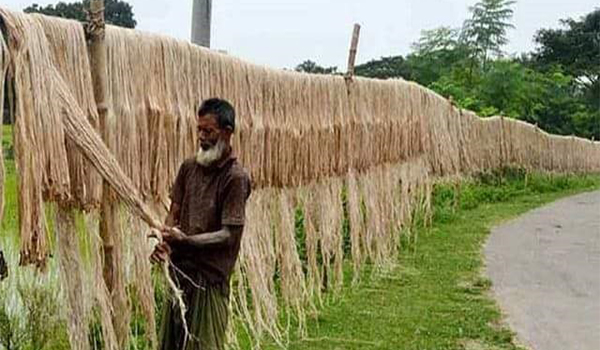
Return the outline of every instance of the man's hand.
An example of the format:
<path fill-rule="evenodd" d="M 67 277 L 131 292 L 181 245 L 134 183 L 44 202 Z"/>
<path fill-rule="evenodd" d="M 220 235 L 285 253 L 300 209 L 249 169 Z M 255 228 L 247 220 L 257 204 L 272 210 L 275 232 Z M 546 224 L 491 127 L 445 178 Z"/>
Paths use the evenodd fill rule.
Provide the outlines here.
<path fill-rule="evenodd" d="M 163 241 L 169 243 L 179 243 L 184 241 L 187 237 L 187 235 L 185 234 L 180 230 L 176 227 L 171 227 L 165 226 L 165 227 L 162 231 L 162 235 Z"/>
<path fill-rule="evenodd" d="M 163 242 L 156 245 L 153 252 L 150 257 L 150 260 L 154 263 L 161 263 L 168 260 L 170 255 L 172 251 L 170 247 L 167 242 Z"/>

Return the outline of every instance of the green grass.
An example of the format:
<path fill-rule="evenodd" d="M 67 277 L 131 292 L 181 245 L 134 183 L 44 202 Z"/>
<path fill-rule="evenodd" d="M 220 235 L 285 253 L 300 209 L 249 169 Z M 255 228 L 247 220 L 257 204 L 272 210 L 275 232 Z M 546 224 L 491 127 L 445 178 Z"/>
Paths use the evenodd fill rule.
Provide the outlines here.
<path fill-rule="evenodd" d="M 502 325 L 500 311 L 488 292 L 492 282 L 482 276 L 482 247 L 491 227 L 503 221 L 564 196 L 599 187 L 599 177 L 578 177 L 526 176 L 522 174 L 503 174 L 501 178 L 493 175 L 490 180 L 483 177 L 462 186 L 460 200 L 455 202 L 453 186 L 445 185 L 437 186 L 434 196 L 434 222 L 430 228 L 417 228 L 418 238 L 415 242 L 405 242 L 396 267 L 383 274 L 372 274 L 368 267 L 363 274 L 364 280 L 358 287 L 346 290 L 337 300 L 329 303 L 316 319 L 311 320 L 308 325 L 308 335 L 305 339 L 292 338 L 288 348 L 292 350 L 309 349 L 433 349 L 518 349 L 513 343 L 513 334 Z"/>
<path fill-rule="evenodd" d="M 16 231 L 18 227 L 17 206 L 17 179 L 14 160 L 12 157 L 12 127 L 8 125 L 3 125 L 2 130 L 2 150 L 5 156 L 5 162 L 4 166 L 6 171 L 4 188 L 5 192 L 5 201 L 4 216 L 2 221 L 0 224 L 0 230 L 2 233 L 0 243 L 3 247 L 6 255 L 6 249 L 10 249 L 9 247 L 16 245 Z"/>

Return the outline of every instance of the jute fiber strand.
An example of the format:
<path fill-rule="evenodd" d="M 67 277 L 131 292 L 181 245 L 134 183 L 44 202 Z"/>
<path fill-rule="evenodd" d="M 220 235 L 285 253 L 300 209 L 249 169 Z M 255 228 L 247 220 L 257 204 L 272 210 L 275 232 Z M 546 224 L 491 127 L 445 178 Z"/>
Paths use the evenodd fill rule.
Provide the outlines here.
<path fill-rule="evenodd" d="M 5 94 L 4 96 L 5 84 L 6 72 L 8 65 L 8 53 L 4 39 L 2 35 L 0 35 L 0 222 L 2 221 L 4 210 L 4 197 L 5 175 L 4 156 L 4 152 L 2 147 L 3 125 Z"/>
<path fill-rule="evenodd" d="M 322 193 L 318 205 L 317 217 L 318 223 L 318 234 L 320 238 L 320 250 L 322 258 L 323 270 L 322 270 L 324 281 L 328 289 L 340 289 L 343 282 L 343 255 L 342 218 L 342 200 L 341 196 L 342 184 L 340 180 L 336 178 L 332 178 L 317 188 L 318 193 Z"/>
<path fill-rule="evenodd" d="M 295 315 L 299 325 L 299 331 L 302 332 L 305 322 L 305 316 L 304 309 L 307 295 L 305 283 L 305 277 L 302 268 L 302 264 L 296 246 L 294 215 L 293 194 L 288 190 L 277 190 L 273 198 L 275 200 L 272 204 L 272 218 L 275 240 L 275 249 L 281 289 L 281 294 L 289 311 L 288 315 Z"/>
<path fill-rule="evenodd" d="M 315 195 L 318 191 L 315 184 L 300 189 L 298 194 L 300 207 L 303 215 L 303 225 L 305 238 L 306 270 L 306 282 L 309 299 L 320 306 L 323 301 L 322 297 L 323 281 L 323 271 L 321 270 L 322 264 L 319 264 L 318 254 L 320 243 L 320 238 L 318 230 L 318 210 L 319 204 L 315 199 Z"/>
<path fill-rule="evenodd" d="M 71 349 L 84 350 L 90 349 L 89 338 L 89 325 L 92 305 L 90 301 L 86 296 L 90 295 L 90 286 L 85 279 L 85 270 L 81 259 L 81 255 L 75 221 L 76 220 L 74 209 L 59 206 L 56 210 L 55 215 L 55 221 L 58 240 L 58 252 L 60 261 L 59 266 L 63 289 L 66 296 L 69 319 L 67 320 L 68 332 L 70 339 Z"/>
<path fill-rule="evenodd" d="M 72 348 L 83 348 L 81 324 L 95 316 L 100 320 L 105 348 L 116 349 L 125 347 L 130 304 L 124 292 L 128 287 L 136 293 L 148 329 L 154 330 L 155 321 L 153 293 L 148 255 L 152 248 L 143 233 L 158 227 L 168 205 L 170 188 L 180 163 L 196 152 L 195 112 L 203 99 L 217 96 L 231 101 L 237 112 L 237 130 L 232 140 L 239 159 L 250 172 L 254 186 L 248 205 L 239 261 L 233 281 L 232 307 L 236 321 L 260 349 L 262 339 L 271 338 L 283 346 L 293 323 L 302 334 L 306 318 L 325 301 L 326 292 L 338 292 L 343 286 L 343 257 L 351 258 L 356 282 L 363 264 L 370 263 L 381 269 L 394 264 L 402 233 L 410 235 L 413 222 L 430 218 L 432 183 L 441 179 L 454 179 L 507 166 L 521 167 L 534 171 L 569 173 L 600 172 L 600 143 L 578 138 L 550 135 L 530 124 L 502 117 L 484 118 L 457 108 L 440 96 L 410 81 L 355 78 L 350 81 L 338 76 L 304 74 L 261 67 L 181 41 L 122 28 L 106 28 L 108 99 L 114 124 L 109 127 L 118 147 L 110 152 L 93 129 L 99 124 L 84 33 L 80 23 L 34 15 L 24 15 L 0 9 L 7 43 L 0 45 L 0 68 L 8 65 L 6 76 L 15 88 L 14 133 L 19 192 L 19 216 L 23 262 L 43 266 L 49 253 L 45 230 L 44 201 L 60 205 L 58 249 L 66 294 L 65 303 L 72 310 L 84 310 L 68 323 Z M 97 210 L 101 193 L 101 177 L 110 183 L 122 202 L 121 221 L 124 234 L 115 238 L 119 246 L 118 293 L 110 295 L 102 277 L 101 243 L 97 228 Z M 73 236 L 71 210 L 82 211 L 92 248 L 90 273 L 94 280 L 81 279 L 83 261 L 76 256 L 77 247 L 66 239 Z M 90 285 L 89 301 L 75 296 L 78 280 Z M 157 337 L 152 330 L 145 335 L 155 345 Z M 0 70 L 0 82 L 5 79 L 5 69 Z M 115 318 L 115 306 L 124 312 Z M 289 318 L 281 318 L 282 307 Z"/>
<path fill-rule="evenodd" d="M 272 198 L 272 190 L 260 189 L 253 193 L 247 204 L 246 213 L 247 224 L 244 229 L 244 236 L 240 253 L 238 267 L 240 273 L 237 277 L 237 311 L 241 316 L 249 334 L 254 335 L 258 346 L 258 342 L 263 335 L 268 335 L 275 339 L 281 339 L 282 335 L 278 326 L 278 303 L 275 284 L 273 277 L 275 273 L 277 257 L 271 219 L 269 211 L 265 210 L 269 205 L 268 201 Z M 245 299 L 249 293 L 249 300 Z"/>

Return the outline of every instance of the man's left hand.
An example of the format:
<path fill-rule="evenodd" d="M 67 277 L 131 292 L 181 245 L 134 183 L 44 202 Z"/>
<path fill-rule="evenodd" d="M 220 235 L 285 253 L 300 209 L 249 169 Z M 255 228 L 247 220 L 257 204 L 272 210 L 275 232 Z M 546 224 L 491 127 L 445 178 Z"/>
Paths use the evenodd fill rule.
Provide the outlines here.
<path fill-rule="evenodd" d="M 187 236 L 181 230 L 176 227 L 165 227 L 162 231 L 163 239 L 165 242 L 170 243 L 176 243 L 183 242 L 186 238 Z"/>

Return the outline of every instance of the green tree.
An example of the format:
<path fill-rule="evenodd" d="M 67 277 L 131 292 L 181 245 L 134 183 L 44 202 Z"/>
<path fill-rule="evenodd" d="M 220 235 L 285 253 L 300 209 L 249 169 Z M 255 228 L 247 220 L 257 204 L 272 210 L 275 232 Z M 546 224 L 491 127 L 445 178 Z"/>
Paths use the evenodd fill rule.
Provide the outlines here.
<path fill-rule="evenodd" d="M 337 67 L 334 66 L 330 67 L 324 67 L 319 65 L 315 62 L 310 60 L 306 60 L 293 69 L 298 72 L 302 72 L 316 74 L 333 74 L 337 73 Z"/>
<path fill-rule="evenodd" d="M 90 0 L 85 0 L 71 3 L 59 2 L 55 5 L 41 6 L 35 3 L 23 10 L 27 13 L 40 13 L 46 15 L 72 19 L 84 22 L 87 20 L 87 9 L 89 9 L 89 4 Z M 105 19 L 107 23 L 118 26 L 130 28 L 134 28 L 138 24 L 134 18 L 132 6 L 125 1 L 115 0 L 105 0 Z"/>
<path fill-rule="evenodd" d="M 453 51 L 458 45 L 458 39 L 461 30 L 443 26 L 430 30 L 422 30 L 419 40 L 411 45 L 412 50 L 417 54 L 421 56 L 434 53 Z"/>
<path fill-rule="evenodd" d="M 441 77 L 456 69 L 461 69 L 467 66 L 470 55 L 470 48 L 459 40 L 460 36 L 460 30 L 447 27 L 440 27 L 435 29 L 422 31 L 419 40 L 411 45 L 413 52 L 407 56 L 407 64 L 411 73 L 411 79 L 423 85 L 428 86 Z"/>
<path fill-rule="evenodd" d="M 537 32 L 534 39 L 538 46 L 537 50 L 532 55 L 532 62 L 543 70 L 551 69 L 556 65 L 560 65 L 569 74 L 576 78 L 576 82 L 590 105 L 597 109 L 600 107 L 600 9 L 596 9 L 579 20 L 565 19 L 559 21 L 564 28 L 556 29 L 542 29 Z"/>
<path fill-rule="evenodd" d="M 469 8 L 472 17 L 465 21 L 461 32 L 461 41 L 471 48 L 475 57 L 480 60 L 485 70 L 487 62 L 490 58 L 502 56 L 502 47 L 508 43 L 507 30 L 515 27 L 510 22 L 513 15 L 513 10 L 511 7 L 515 4 L 515 0 L 482 0 Z"/>
<path fill-rule="evenodd" d="M 354 75 L 381 79 L 396 78 L 411 79 L 411 71 L 405 59 L 401 56 L 391 56 L 389 57 L 383 57 L 377 60 L 372 60 L 366 63 L 355 66 Z"/>

